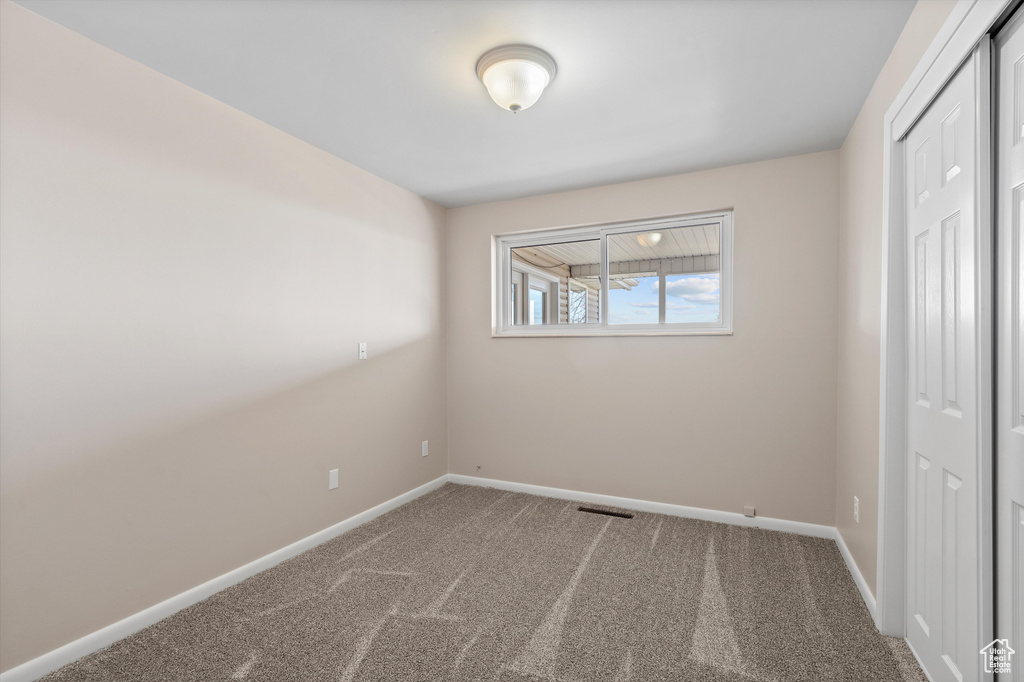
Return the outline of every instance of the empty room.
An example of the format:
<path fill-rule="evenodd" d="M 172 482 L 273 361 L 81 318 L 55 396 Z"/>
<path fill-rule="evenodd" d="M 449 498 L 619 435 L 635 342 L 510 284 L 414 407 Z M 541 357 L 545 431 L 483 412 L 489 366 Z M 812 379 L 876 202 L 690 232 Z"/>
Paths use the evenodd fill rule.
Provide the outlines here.
<path fill-rule="evenodd" d="M 509 682 L 1024 682 L 1024 102 L 1024 13 L 1017 0 L 0 0 L 0 681 Z"/>

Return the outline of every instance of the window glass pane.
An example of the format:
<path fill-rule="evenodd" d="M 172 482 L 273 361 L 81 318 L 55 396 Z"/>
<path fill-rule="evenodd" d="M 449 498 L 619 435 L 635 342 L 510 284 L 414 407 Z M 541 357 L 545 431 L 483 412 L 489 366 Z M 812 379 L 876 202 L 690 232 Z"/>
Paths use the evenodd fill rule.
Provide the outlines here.
<path fill-rule="evenodd" d="M 609 315 L 611 324 L 657 324 L 661 318 L 667 323 L 717 322 L 720 317 L 720 238 L 718 225 L 712 224 L 609 235 L 608 240 L 609 266 Z M 659 291 L 662 278 L 666 288 L 663 302 Z"/>
<path fill-rule="evenodd" d="M 545 316 L 544 312 L 547 304 L 547 296 L 544 292 L 532 287 L 529 293 L 529 316 L 530 324 L 544 324 L 545 320 Z"/>
<path fill-rule="evenodd" d="M 573 280 L 569 280 L 569 295 L 568 324 L 584 324 L 588 322 L 588 317 L 589 309 L 592 304 L 596 304 L 597 296 L 593 296 L 589 289 L 583 283 Z"/>
<path fill-rule="evenodd" d="M 543 324 L 547 325 L 593 323 L 598 321 L 600 286 L 600 239 L 586 239 L 574 241 L 562 241 L 527 247 L 511 248 L 511 280 L 513 284 L 527 282 L 513 287 L 511 324 Z M 587 305 L 583 308 L 584 320 L 579 310 L 585 294 Z M 574 299 L 577 305 L 577 312 L 571 315 L 571 303 Z"/>
<path fill-rule="evenodd" d="M 718 322 L 720 318 L 720 273 L 673 276 L 666 276 L 666 304 L 667 308 L 666 323 L 690 322 Z"/>
<path fill-rule="evenodd" d="M 648 273 L 625 273 L 610 276 L 609 291 L 609 320 L 611 324 L 657 324 L 659 320 L 659 308 L 658 277 Z"/>

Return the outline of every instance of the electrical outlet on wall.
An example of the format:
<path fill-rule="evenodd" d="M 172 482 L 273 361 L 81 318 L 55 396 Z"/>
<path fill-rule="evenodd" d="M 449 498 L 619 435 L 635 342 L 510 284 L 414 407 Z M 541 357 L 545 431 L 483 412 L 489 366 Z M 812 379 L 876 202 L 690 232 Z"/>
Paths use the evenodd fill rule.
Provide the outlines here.
<path fill-rule="evenodd" d="M 429 444 L 426 440 L 422 442 L 421 449 L 421 456 L 424 457 L 428 456 L 429 452 Z"/>
<path fill-rule="evenodd" d="M 853 499 L 854 500 L 853 513 L 854 518 L 855 522 L 859 523 L 859 498 L 855 495 Z"/>

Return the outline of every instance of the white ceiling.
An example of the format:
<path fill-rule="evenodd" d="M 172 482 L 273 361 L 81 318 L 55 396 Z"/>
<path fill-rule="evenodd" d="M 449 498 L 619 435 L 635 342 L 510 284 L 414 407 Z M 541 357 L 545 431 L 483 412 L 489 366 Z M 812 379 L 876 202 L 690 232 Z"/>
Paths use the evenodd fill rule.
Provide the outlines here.
<path fill-rule="evenodd" d="M 456 206 L 839 148 L 913 7 L 911 0 L 16 0 L 25 7 L 354 164 L 442 205 Z M 478 56 L 491 47 L 521 41 L 549 51 L 558 63 L 558 75 L 536 106 L 515 116 L 493 104 L 473 71 Z"/>

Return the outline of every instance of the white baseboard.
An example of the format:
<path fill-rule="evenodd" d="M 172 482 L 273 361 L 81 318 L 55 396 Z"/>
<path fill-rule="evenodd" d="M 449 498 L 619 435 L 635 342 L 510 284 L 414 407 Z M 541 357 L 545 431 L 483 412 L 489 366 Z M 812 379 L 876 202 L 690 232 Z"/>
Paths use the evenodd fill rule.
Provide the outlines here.
<path fill-rule="evenodd" d="M 876 602 L 864 578 L 837 528 L 829 526 L 765 517 L 747 517 L 742 514 L 620 497 L 470 476 L 449 473 L 449 480 L 454 483 L 480 486 L 570 500 L 575 500 L 642 511 L 749 527 L 754 527 L 834 540 L 873 619 L 876 611 Z"/>
<path fill-rule="evenodd" d="M 854 559 L 841 534 L 836 527 L 834 537 L 843 558 L 877 627 L 876 600 Z"/>
<path fill-rule="evenodd" d="M 104 648 L 224 589 L 342 534 L 443 485 L 449 479 L 446 475 L 434 480 L 327 528 L 177 595 L 135 614 L 0 674 L 0 682 L 30 682 L 84 656 Z"/>
<path fill-rule="evenodd" d="M 747 517 L 742 514 L 599 494 L 455 474 L 449 474 L 449 480 L 454 483 L 480 486 L 569 500 L 575 500 L 648 512 L 703 520 L 741 526 L 754 527 L 822 538 L 835 539 L 835 527 L 764 517 Z"/>
<path fill-rule="evenodd" d="M 487 487 L 562 499 L 575 500 L 642 511 L 749 527 L 754 527 L 834 540 L 871 614 L 875 616 L 875 600 L 841 535 L 835 527 L 766 517 L 747 517 L 742 514 L 520 483 L 455 474 L 447 474 L 423 485 L 247 564 L 25 663 L 0 674 L 0 682 L 31 682 L 77 659 L 106 647 L 226 588 L 348 531 L 439 487 L 446 482 Z"/>

